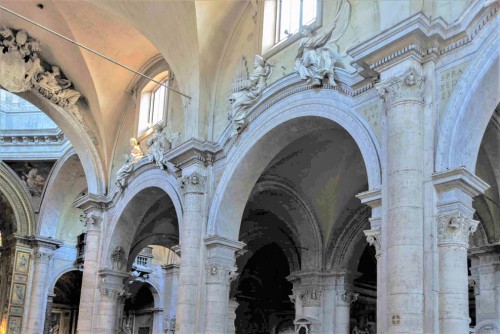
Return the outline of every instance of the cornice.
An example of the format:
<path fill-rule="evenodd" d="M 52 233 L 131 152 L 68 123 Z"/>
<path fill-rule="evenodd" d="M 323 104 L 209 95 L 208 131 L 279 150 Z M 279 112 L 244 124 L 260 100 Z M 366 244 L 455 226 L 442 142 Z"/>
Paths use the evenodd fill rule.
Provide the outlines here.
<path fill-rule="evenodd" d="M 490 186 L 482 180 L 475 175 L 470 172 L 464 167 L 461 167 L 456 169 L 448 171 L 433 174 L 432 179 L 435 187 L 439 192 L 443 192 L 455 189 L 459 189 L 470 196 L 470 197 L 474 197 L 484 193 Z"/>
<path fill-rule="evenodd" d="M 378 71 L 398 60 L 410 55 L 422 61 L 430 57 L 437 57 L 470 44 L 486 25 L 494 16 L 498 10 L 499 4 L 490 4 L 486 1 L 476 1 L 469 6 L 458 20 L 451 24 L 446 23 L 441 17 L 431 19 L 421 12 L 414 15 L 390 28 L 355 46 L 348 49 L 347 53 L 353 58 L 353 62 L 360 67 Z"/>

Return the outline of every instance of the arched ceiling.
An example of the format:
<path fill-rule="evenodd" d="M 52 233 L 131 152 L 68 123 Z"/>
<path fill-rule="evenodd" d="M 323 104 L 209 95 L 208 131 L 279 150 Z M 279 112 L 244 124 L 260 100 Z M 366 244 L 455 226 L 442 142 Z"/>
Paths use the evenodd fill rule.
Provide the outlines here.
<path fill-rule="evenodd" d="M 214 89 L 212 79 L 200 85 L 200 76 L 210 78 L 215 75 L 229 34 L 237 23 L 247 2 L 223 0 L 209 1 L 70 1 L 28 0 L 22 1 L 0 0 L 1 5 L 134 69 L 139 69 L 155 55 L 161 54 L 173 69 L 181 91 L 193 97 L 189 106 L 196 114 L 200 109 L 201 94 L 209 94 Z M 135 74 L 97 56 L 5 11 L 0 11 L 0 25 L 17 29 L 24 29 L 41 44 L 41 57 L 48 63 L 60 66 L 64 74 L 84 96 L 103 145 L 100 152 L 105 160 L 102 164 L 109 165 L 115 140 L 121 124 L 122 115 L 133 100 L 127 89 Z M 43 3 L 43 10 L 36 6 Z"/>
<path fill-rule="evenodd" d="M 341 214 L 348 208 L 356 209 L 350 202 L 356 194 L 367 189 L 367 180 L 366 171 L 361 154 L 356 144 L 346 131 L 342 129 L 332 129 L 314 132 L 297 140 L 285 148 L 276 156 L 263 173 L 264 176 L 278 176 L 285 179 L 298 191 L 303 194 L 312 207 L 320 225 L 324 244 L 326 244 L 331 231 Z"/>

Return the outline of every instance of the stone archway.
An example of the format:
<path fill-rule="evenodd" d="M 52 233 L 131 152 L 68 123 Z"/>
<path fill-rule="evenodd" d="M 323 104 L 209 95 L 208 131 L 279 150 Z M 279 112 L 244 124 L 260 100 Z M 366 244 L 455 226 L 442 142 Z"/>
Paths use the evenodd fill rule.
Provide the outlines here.
<path fill-rule="evenodd" d="M 257 117 L 249 126 L 229 153 L 227 166 L 215 193 L 213 204 L 210 210 L 209 219 L 208 234 L 221 236 L 229 239 L 236 240 L 238 236 L 239 224 L 247 200 L 255 183 L 271 160 L 285 147 L 297 139 L 312 131 L 324 129 L 330 126 L 336 126 L 341 128 L 351 135 L 360 150 L 366 167 L 369 189 L 379 189 L 381 184 L 380 148 L 373 132 L 364 120 L 352 110 L 341 95 L 324 90 L 317 92 L 308 90 L 286 98 L 272 105 L 266 110 L 255 110 Z"/>

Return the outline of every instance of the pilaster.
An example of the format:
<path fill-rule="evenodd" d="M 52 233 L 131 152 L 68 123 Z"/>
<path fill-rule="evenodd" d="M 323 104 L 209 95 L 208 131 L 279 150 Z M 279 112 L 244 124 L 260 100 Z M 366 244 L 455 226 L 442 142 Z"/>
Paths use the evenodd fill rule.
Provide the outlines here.
<path fill-rule="evenodd" d="M 44 301 L 46 301 L 50 292 L 48 289 L 48 278 L 52 265 L 52 257 L 55 250 L 63 244 L 61 241 L 47 238 L 37 237 L 31 239 L 34 250 L 33 273 L 33 277 L 26 330 L 30 333 L 43 333 L 44 330 L 45 312 L 47 305 Z"/>
<path fill-rule="evenodd" d="M 203 165 L 195 163 L 185 167 L 182 171 L 183 175 L 179 180 L 179 186 L 183 195 L 184 210 L 183 217 L 183 225 L 180 230 L 180 248 L 181 256 L 177 310 L 176 333 L 183 334 L 196 333 L 199 292 L 199 280 L 201 261 L 202 231 L 206 221 L 205 207 L 207 178 L 205 174 L 206 170 Z"/>
<path fill-rule="evenodd" d="M 469 243 L 469 235 L 476 231 L 479 222 L 473 219 L 472 199 L 486 190 L 488 185 L 464 168 L 433 174 L 433 181 L 438 197 L 436 224 L 438 252 L 439 256 L 439 327 L 441 333 L 460 333 L 467 334 L 469 330 L 468 285 L 467 251 Z"/>
<path fill-rule="evenodd" d="M 116 333 L 116 328 L 118 328 L 119 323 L 118 315 L 121 313 L 119 309 L 120 301 L 129 295 L 124 286 L 124 280 L 129 277 L 128 273 L 120 271 L 105 269 L 99 271 L 99 284 L 98 286 L 100 295 L 99 300 L 97 319 L 97 333 L 109 334 Z"/>
<path fill-rule="evenodd" d="M 99 258 L 101 250 L 101 236 L 106 215 L 107 203 L 105 197 L 92 194 L 88 194 L 74 201 L 74 206 L 83 210 L 84 223 L 87 235 L 86 238 L 84 264 L 82 278 L 81 294 L 79 311 L 78 326 L 77 330 L 79 334 L 90 334 L 96 332 L 94 327 L 97 323 L 97 301 L 99 297 L 99 293 L 98 280 Z"/>
<path fill-rule="evenodd" d="M 237 278 L 237 269 L 235 265 L 236 256 L 241 252 L 245 244 L 240 242 L 220 237 L 213 236 L 205 238 L 205 243 L 208 252 L 207 256 L 206 275 L 206 296 L 205 321 L 205 334 L 224 334 L 234 327 L 234 321 L 232 325 L 228 323 L 228 318 L 230 306 L 229 294 L 230 284 L 233 280 Z"/>

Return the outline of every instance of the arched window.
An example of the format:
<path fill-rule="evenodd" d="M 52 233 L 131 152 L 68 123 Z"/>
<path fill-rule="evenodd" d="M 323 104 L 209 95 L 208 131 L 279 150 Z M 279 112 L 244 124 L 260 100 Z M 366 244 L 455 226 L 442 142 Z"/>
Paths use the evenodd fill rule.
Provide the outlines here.
<path fill-rule="evenodd" d="M 303 27 L 308 26 L 312 28 L 316 28 L 320 25 L 317 18 L 320 18 L 321 12 L 320 3 L 316 0 L 278 0 L 274 1 L 264 1 L 263 31 L 262 48 L 263 53 L 270 51 L 275 51 L 277 52 L 299 38 L 299 33 Z"/>
<path fill-rule="evenodd" d="M 170 71 L 164 71 L 153 77 L 154 81 L 150 81 L 144 88 L 141 93 L 140 100 L 140 109 L 138 127 L 138 133 L 140 136 L 155 124 L 164 120 L 168 106 L 168 102 L 169 92 L 167 88 L 169 86 L 171 79 Z"/>

